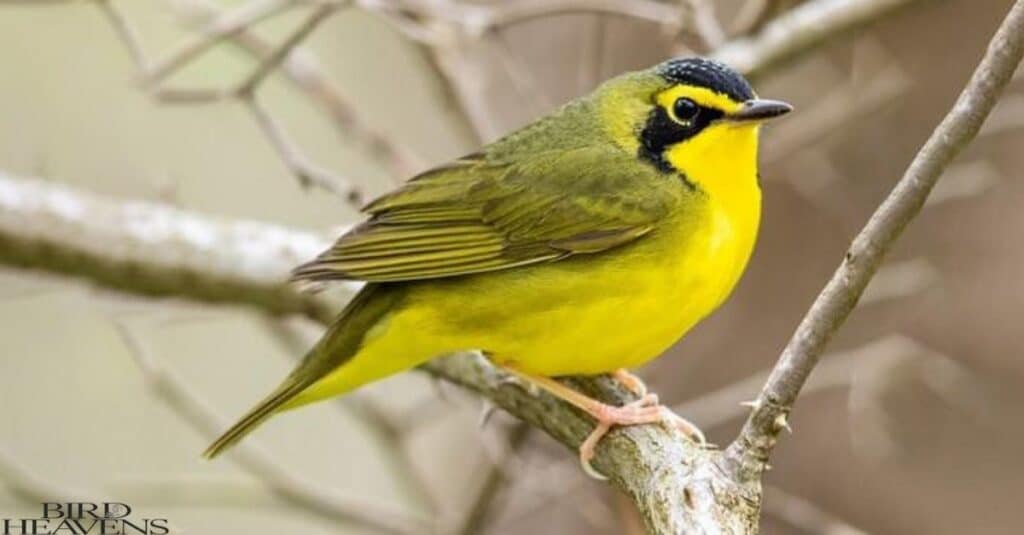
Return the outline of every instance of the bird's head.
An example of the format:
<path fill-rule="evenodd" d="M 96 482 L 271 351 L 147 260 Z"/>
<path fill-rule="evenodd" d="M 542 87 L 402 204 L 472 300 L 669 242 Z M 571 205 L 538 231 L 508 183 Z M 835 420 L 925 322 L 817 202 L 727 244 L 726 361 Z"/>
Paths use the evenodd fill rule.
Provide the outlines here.
<path fill-rule="evenodd" d="M 788 113 L 793 108 L 784 102 L 759 99 L 747 81 L 738 72 L 717 61 L 700 58 L 679 58 L 667 61 L 648 70 L 621 76 L 606 83 L 597 93 L 601 118 L 606 131 L 615 143 L 666 172 L 679 172 L 698 185 L 713 179 L 716 167 L 720 172 L 723 165 L 756 165 L 758 127 L 762 122 Z"/>

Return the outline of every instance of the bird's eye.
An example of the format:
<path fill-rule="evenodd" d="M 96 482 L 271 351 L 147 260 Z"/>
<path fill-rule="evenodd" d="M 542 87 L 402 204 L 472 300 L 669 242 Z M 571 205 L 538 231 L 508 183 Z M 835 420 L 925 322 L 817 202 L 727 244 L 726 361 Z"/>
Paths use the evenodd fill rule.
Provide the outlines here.
<path fill-rule="evenodd" d="M 682 123 L 689 123 L 698 115 L 700 108 L 694 101 L 688 98 L 683 97 L 677 99 L 673 105 L 673 113 L 676 120 Z"/>

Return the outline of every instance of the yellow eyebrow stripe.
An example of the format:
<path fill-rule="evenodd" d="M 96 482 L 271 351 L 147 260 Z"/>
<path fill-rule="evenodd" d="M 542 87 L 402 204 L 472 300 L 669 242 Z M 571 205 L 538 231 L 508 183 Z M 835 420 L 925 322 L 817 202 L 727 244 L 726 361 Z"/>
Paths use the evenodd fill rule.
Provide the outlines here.
<path fill-rule="evenodd" d="M 716 92 L 706 88 L 686 85 L 676 85 L 656 95 L 656 102 L 672 114 L 673 104 L 678 98 L 685 97 L 702 106 L 718 109 L 726 113 L 730 113 L 738 110 L 743 104 L 734 101 L 725 94 Z"/>

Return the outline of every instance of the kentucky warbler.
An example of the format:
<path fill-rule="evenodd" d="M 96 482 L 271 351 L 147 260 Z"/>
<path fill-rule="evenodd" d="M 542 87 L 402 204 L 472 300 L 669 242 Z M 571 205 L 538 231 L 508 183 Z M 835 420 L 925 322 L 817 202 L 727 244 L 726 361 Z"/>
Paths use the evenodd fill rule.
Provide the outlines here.
<path fill-rule="evenodd" d="M 368 282 L 285 381 L 208 448 L 205 456 L 215 456 L 275 413 L 343 393 L 446 354 L 477 349 L 498 366 L 589 413 L 599 424 L 579 450 L 585 468 L 600 437 L 612 426 L 669 421 L 702 441 L 698 429 L 662 407 L 626 369 L 639 366 L 660 354 L 726 299 L 744 270 L 757 237 L 761 201 L 757 163 L 759 124 L 792 110 L 787 103 L 758 99 L 748 82 L 731 68 L 706 58 L 673 59 L 652 68 L 611 79 L 589 94 L 472 154 L 412 178 L 406 185 L 366 205 L 367 219 L 314 260 L 295 269 L 294 278 L 307 281 L 360 280 Z M 622 407 L 610 406 L 572 390 L 551 377 L 613 373 L 642 395 L 640 400 Z"/>

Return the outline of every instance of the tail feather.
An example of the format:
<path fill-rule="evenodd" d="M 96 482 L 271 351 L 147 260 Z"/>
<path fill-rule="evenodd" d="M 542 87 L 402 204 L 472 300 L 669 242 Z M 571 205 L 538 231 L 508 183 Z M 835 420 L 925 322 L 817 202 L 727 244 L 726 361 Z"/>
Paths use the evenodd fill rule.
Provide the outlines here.
<path fill-rule="evenodd" d="M 296 378 L 289 378 L 288 380 L 248 412 L 236 423 L 212 443 L 203 454 L 205 458 L 212 459 L 245 437 L 285 404 L 309 386 L 308 381 L 303 381 Z"/>
<path fill-rule="evenodd" d="M 355 296 L 341 313 L 338 318 L 285 381 L 210 445 L 203 455 L 207 458 L 213 458 L 242 439 L 271 416 L 284 409 L 292 408 L 289 403 L 295 401 L 299 404 L 315 400 L 303 400 L 297 397 L 322 379 L 343 366 L 358 352 L 364 336 L 382 317 L 386 316 L 403 294 L 402 288 L 392 288 L 388 290 L 373 284 L 368 284 Z M 333 395 L 343 393 L 339 391 L 329 393 Z"/>

